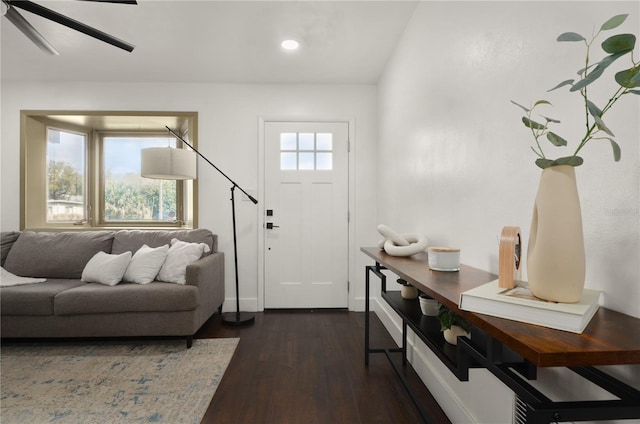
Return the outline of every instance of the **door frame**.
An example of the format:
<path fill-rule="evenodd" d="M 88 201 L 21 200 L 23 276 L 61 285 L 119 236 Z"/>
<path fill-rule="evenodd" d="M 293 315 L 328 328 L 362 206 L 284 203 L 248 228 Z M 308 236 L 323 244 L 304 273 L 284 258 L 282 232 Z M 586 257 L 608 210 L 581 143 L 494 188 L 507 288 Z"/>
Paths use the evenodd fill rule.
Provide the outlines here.
<path fill-rule="evenodd" d="M 354 224 L 355 210 L 355 154 L 356 150 L 355 135 L 355 119 L 351 117 L 301 116 L 258 116 L 258 185 L 259 201 L 257 225 L 258 233 L 258 247 L 257 251 L 258 267 L 258 288 L 257 311 L 264 311 L 265 291 L 265 233 L 264 229 L 266 220 L 264 207 L 266 170 L 265 163 L 265 124 L 270 123 L 284 123 L 288 122 L 311 123 L 346 123 L 348 127 L 349 150 L 348 155 L 348 205 L 349 211 L 347 251 L 348 252 L 347 273 L 349 283 L 348 298 L 348 310 L 354 310 L 355 304 L 355 290 L 354 285 L 356 278 L 353 274 L 355 267 L 355 254 L 353 250 L 355 245 L 355 228 Z"/>

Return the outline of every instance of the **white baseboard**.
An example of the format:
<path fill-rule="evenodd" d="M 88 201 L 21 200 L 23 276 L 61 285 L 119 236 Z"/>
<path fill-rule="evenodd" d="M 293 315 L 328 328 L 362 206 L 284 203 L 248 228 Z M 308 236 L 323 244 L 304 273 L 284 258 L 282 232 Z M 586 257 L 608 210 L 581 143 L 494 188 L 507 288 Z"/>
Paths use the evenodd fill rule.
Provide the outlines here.
<path fill-rule="evenodd" d="M 257 304 L 258 304 L 257 298 L 241 298 L 239 303 L 240 311 L 253 312 L 258 312 Z M 222 312 L 236 312 L 236 298 L 226 298 L 223 304 Z"/>
<path fill-rule="evenodd" d="M 478 422 L 464 405 L 461 399 L 450 386 L 449 380 L 453 377 L 450 372 L 430 350 L 410 330 L 407 339 L 407 359 L 451 421 L 455 423 L 473 423 Z M 402 321 L 398 316 L 385 302 L 378 299 L 372 299 L 372 308 L 399 347 L 402 342 Z"/>

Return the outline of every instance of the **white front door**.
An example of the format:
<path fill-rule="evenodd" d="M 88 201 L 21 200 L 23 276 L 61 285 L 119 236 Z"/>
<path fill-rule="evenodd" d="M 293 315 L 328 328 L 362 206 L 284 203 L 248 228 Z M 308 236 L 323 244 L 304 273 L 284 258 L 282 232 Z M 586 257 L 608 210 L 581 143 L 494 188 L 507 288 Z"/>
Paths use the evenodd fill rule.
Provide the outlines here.
<path fill-rule="evenodd" d="M 265 199 L 264 205 L 265 221 L 264 252 L 265 276 L 265 308 L 342 308 L 348 305 L 348 123 L 301 123 L 265 122 Z"/>

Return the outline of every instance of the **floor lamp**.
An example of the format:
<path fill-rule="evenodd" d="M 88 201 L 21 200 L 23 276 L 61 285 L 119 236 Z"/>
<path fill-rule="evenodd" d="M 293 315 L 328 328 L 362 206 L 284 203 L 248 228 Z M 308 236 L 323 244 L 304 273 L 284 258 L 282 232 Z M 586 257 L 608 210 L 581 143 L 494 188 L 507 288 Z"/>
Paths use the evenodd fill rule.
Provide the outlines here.
<path fill-rule="evenodd" d="M 195 179 L 196 157 L 190 151 L 182 149 L 160 147 L 162 148 L 150 148 L 142 150 L 142 175 L 149 178 L 168 179 Z M 230 325 L 241 325 L 253 322 L 256 314 L 249 312 L 241 312 L 239 302 L 239 286 L 235 206 L 235 189 L 237 188 L 249 198 L 255 205 L 259 202 L 248 193 L 207 158 L 175 132 L 167 126 L 165 128 L 172 134 L 226 178 L 232 184 L 231 191 L 233 235 L 235 278 L 236 304 L 236 312 L 230 312 L 222 313 L 222 323 Z"/>

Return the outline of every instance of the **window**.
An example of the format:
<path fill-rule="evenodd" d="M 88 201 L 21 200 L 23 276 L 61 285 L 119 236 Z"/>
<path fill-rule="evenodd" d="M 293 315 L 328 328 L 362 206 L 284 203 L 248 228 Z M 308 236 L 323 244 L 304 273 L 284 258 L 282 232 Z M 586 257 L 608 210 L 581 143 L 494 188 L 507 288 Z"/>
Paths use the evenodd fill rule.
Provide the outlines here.
<path fill-rule="evenodd" d="M 47 127 L 46 146 L 47 206 L 47 223 L 63 223 L 86 221 L 86 156 L 87 135 L 51 127 Z"/>
<path fill-rule="evenodd" d="M 333 166 L 332 159 L 332 133 L 280 133 L 280 170 L 331 170 Z"/>
<path fill-rule="evenodd" d="M 197 148 L 196 131 L 197 113 L 168 113 L 152 112 L 142 115 L 135 113 L 87 113 L 22 111 L 21 144 L 23 165 L 21 169 L 21 229 L 62 229 L 116 227 L 197 227 L 195 181 L 158 180 L 140 177 L 141 150 L 148 147 L 164 147 L 181 148 L 181 142 L 166 131 L 165 124 L 174 129 Z"/>
<path fill-rule="evenodd" d="M 146 222 L 150 223 L 167 222 L 172 222 L 178 219 L 178 204 L 180 184 L 174 180 L 159 180 L 140 177 L 141 150 L 150 147 L 176 147 L 176 138 L 159 135 L 140 136 L 136 135 L 110 135 L 106 133 L 101 137 L 103 187 L 101 191 L 101 214 L 105 223 L 126 222 Z"/>

